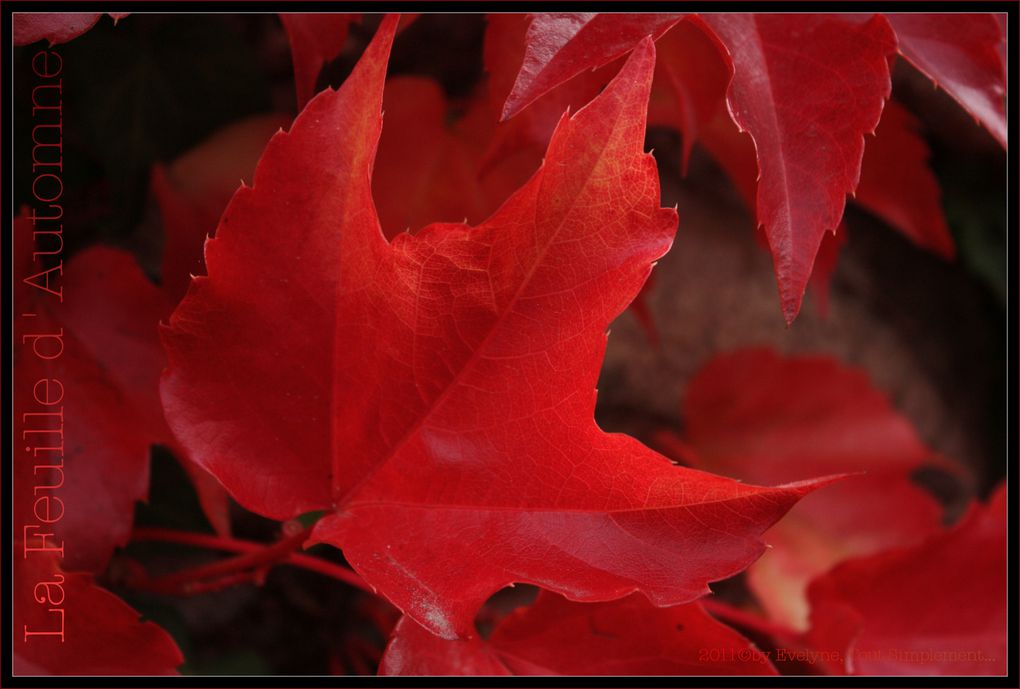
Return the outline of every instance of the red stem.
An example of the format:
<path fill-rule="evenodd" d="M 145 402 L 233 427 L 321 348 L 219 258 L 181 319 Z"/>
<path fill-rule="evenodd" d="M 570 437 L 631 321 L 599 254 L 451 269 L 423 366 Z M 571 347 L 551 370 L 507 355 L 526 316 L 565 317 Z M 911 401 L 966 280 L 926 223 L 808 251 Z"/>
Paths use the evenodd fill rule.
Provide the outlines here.
<path fill-rule="evenodd" d="M 372 594 L 376 592 L 355 572 L 345 567 L 314 557 L 293 552 L 309 537 L 311 529 L 307 529 L 270 545 L 237 539 L 168 529 L 138 528 L 132 534 L 132 540 L 168 542 L 240 554 L 239 556 L 215 563 L 188 569 L 147 582 L 141 583 L 141 587 L 164 593 L 195 593 L 217 589 L 209 588 L 225 581 L 236 583 L 256 578 L 257 571 L 278 563 L 296 566 L 322 574 Z M 206 580 L 219 576 L 219 581 L 211 582 Z"/>

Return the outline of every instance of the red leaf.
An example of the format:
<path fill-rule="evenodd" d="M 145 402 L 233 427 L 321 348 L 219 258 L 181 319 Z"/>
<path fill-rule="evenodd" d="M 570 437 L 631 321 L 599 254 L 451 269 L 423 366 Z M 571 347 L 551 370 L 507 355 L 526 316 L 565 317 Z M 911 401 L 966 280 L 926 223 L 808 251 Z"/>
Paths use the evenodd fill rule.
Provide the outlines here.
<path fill-rule="evenodd" d="M 314 94 L 317 80 L 322 67 L 339 55 L 345 44 L 350 24 L 359 20 L 360 14 L 327 13 L 323 14 L 294 14 L 280 13 L 279 16 L 287 34 L 291 49 L 298 110 L 301 110 Z"/>
<path fill-rule="evenodd" d="M 940 204 L 941 192 L 937 179 L 927 166 L 929 151 L 924 141 L 917 133 L 918 122 L 910 113 L 891 100 L 886 106 L 874 139 L 868 142 L 862 165 L 860 182 L 855 199 L 859 204 L 884 220 L 919 246 L 948 259 L 955 255 L 955 247 Z"/>
<path fill-rule="evenodd" d="M 504 106 L 502 120 L 511 118 L 544 94 L 582 72 L 603 66 L 628 53 L 646 37 L 658 38 L 684 16 L 679 14 L 613 14 L 603 15 L 592 13 L 546 13 L 533 15 L 527 34 L 526 50 L 518 76 Z"/>
<path fill-rule="evenodd" d="M 532 606 L 515 611 L 496 628 L 488 642 L 477 639 L 450 641 L 440 639 L 406 617 L 400 621 L 383 658 L 379 674 L 410 675 L 776 675 L 769 660 L 737 632 L 711 618 L 698 603 L 659 609 L 637 594 L 609 603 L 585 604 L 571 602 L 543 591 Z"/>
<path fill-rule="evenodd" d="M 455 135 L 447 129 L 448 107 L 440 86 L 430 79 L 418 77 L 397 77 L 387 81 L 383 101 L 387 131 L 381 138 L 372 183 L 381 225 L 389 238 L 409 229 L 416 230 L 431 222 L 440 221 L 482 220 L 484 210 L 491 210 L 481 197 L 476 162 Z"/>
<path fill-rule="evenodd" d="M 182 654 L 168 633 L 152 622 L 141 622 L 138 613 L 113 594 L 95 585 L 91 576 L 79 573 L 66 573 L 53 556 L 35 553 L 22 557 L 21 544 L 17 542 L 14 563 L 14 633 L 13 670 L 16 675 L 160 675 L 178 674 L 176 669 L 183 661 Z"/>
<path fill-rule="evenodd" d="M 94 586 L 89 575 L 67 571 L 103 568 L 114 547 L 127 541 L 135 500 L 145 497 L 148 485 L 149 446 L 163 425 L 156 384 L 162 363 L 154 326 L 161 295 L 142 275 L 129 255 L 110 249 L 94 248 L 78 253 L 68 264 L 53 264 L 49 280 L 38 274 L 48 267 L 36 261 L 32 220 L 26 214 L 13 221 L 16 275 L 35 276 L 30 283 L 18 280 L 15 287 L 15 362 L 13 382 L 18 414 L 13 436 L 20 442 L 13 462 L 14 584 L 14 671 L 20 674 L 168 674 L 183 660 L 169 635 L 151 623 L 140 624 L 137 614 L 115 596 Z M 43 234 L 38 251 L 55 252 L 60 246 L 51 234 Z M 35 231 L 49 232 L 53 222 L 38 218 Z M 135 313 L 152 314 L 147 332 Z"/>
<path fill-rule="evenodd" d="M 872 386 L 866 374 L 825 357 L 781 357 L 768 349 L 748 349 L 718 356 L 705 365 L 689 384 L 682 408 L 686 441 L 696 449 L 706 468 L 757 483 L 775 483 L 802 479 L 811 475 L 876 470 L 913 471 L 932 456 L 908 421 L 894 410 L 884 395 Z"/>
<path fill-rule="evenodd" d="M 42 40 L 47 40 L 51 46 L 67 42 L 89 31 L 103 17 L 102 13 L 19 13 L 13 14 L 13 41 L 15 46 L 23 46 Z M 130 13 L 108 13 L 115 23 Z"/>
<path fill-rule="evenodd" d="M 812 629 L 807 638 L 818 650 L 839 652 L 847 661 L 831 665 L 834 672 L 875 675 L 989 675 L 1006 673 L 1009 650 L 1007 644 L 1007 571 L 1006 490 L 1003 485 L 987 505 L 976 505 L 956 527 L 917 546 L 847 561 L 812 583 L 810 591 Z"/>
<path fill-rule="evenodd" d="M 1005 108 L 1006 80 L 1004 56 L 1005 34 L 994 14 L 891 13 L 885 15 L 895 31 L 900 53 L 917 68 L 951 96 L 993 135 L 1004 148 L 1007 143 L 1007 125 Z"/>
<path fill-rule="evenodd" d="M 835 271 L 842 246 L 846 243 L 848 230 L 845 222 L 841 222 L 834 234 L 825 234 L 822 240 L 809 283 L 813 289 L 814 297 L 816 301 L 818 314 L 824 319 L 828 317 L 829 297 L 831 278 Z"/>
<path fill-rule="evenodd" d="M 113 249 L 91 248 L 75 256 L 62 270 L 63 304 L 50 295 L 22 285 L 17 297 L 18 312 L 36 315 L 17 319 L 18 341 L 24 336 L 63 333 L 63 352 L 49 361 L 34 355 L 31 343 L 18 350 L 15 366 L 16 397 L 25 405 L 35 405 L 34 389 L 40 379 L 58 379 L 64 388 L 62 406 L 76 411 L 63 417 L 37 416 L 21 419 L 20 429 L 33 432 L 24 437 L 16 427 L 16 437 L 26 438 L 25 461 L 44 458 L 47 465 L 59 465 L 61 456 L 34 448 L 47 446 L 62 430 L 62 470 L 52 469 L 45 481 L 64 480 L 59 492 L 67 513 L 56 526 L 57 535 L 74 544 L 64 559 L 65 567 L 95 571 L 104 567 L 114 547 L 127 542 L 135 503 L 148 494 L 149 444 L 169 439 L 158 398 L 158 378 L 164 363 L 155 326 L 168 309 L 156 287 L 145 278 L 130 255 Z M 18 258 L 23 276 L 43 270 L 32 258 L 32 227 L 27 218 L 15 221 L 15 241 L 21 247 Z M 57 352 L 57 339 L 53 337 L 37 340 L 43 353 Z M 25 506 L 22 514 L 29 515 L 31 506 Z M 31 410 L 53 411 L 46 407 Z"/>
<path fill-rule="evenodd" d="M 930 454 L 907 421 L 893 409 L 883 394 L 872 387 L 866 375 L 824 357 L 781 357 L 766 349 L 747 349 L 714 358 L 691 380 L 683 405 L 685 435 L 682 446 L 668 440 L 664 446 L 680 449 L 678 458 L 701 468 L 752 482 L 770 484 L 821 474 L 866 471 L 868 475 L 851 477 L 806 498 L 766 535 L 773 547 L 748 570 L 749 582 L 772 617 L 792 627 L 806 628 L 808 611 L 805 590 L 810 580 L 849 556 L 875 553 L 887 548 L 914 544 L 938 530 L 941 513 L 938 503 L 909 480 L 910 473 L 929 460 Z"/>
<path fill-rule="evenodd" d="M 209 277 L 196 279 L 164 335 L 171 362 L 162 389 L 168 416 L 181 442 L 249 509 L 281 520 L 314 509 L 332 510 L 317 526 L 313 538 L 338 545 L 361 575 L 415 620 L 445 637 L 468 636 L 476 610 L 493 592 L 514 581 L 535 583 L 583 600 L 611 599 L 642 589 L 658 605 L 683 603 L 707 592 L 706 582 L 742 569 L 762 552 L 757 536 L 817 483 L 763 489 L 676 467 L 627 436 L 602 433 L 593 421 L 596 383 L 608 324 L 631 300 L 672 239 L 677 215 L 660 207 L 655 161 L 641 151 L 654 52 L 650 40 L 634 53 L 621 75 L 588 107 L 560 123 L 541 170 L 481 227 L 441 224 L 385 243 L 371 201 L 369 176 L 379 129 L 384 72 L 395 21 L 389 17 L 343 87 L 311 101 L 288 134 L 274 136 L 257 168 L 254 187 L 238 191 L 205 251 Z"/>
<path fill-rule="evenodd" d="M 774 259 L 783 312 L 788 324 L 796 317 L 823 234 L 835 230 L 843 214 L 846 198 L 858 185 L 865 134 L 874 131 L 891 88 L 887 60 L 895 49 L 895 40 L 886 22 L 877 16 L 865 21 L 849 15 L 792 14 L 788 15 L 708 14 L 701 17 L 728 50 L 734 72 L 727 96 L 730 113 L 740 128 L 751 135 L 757 150 L 759 177 L 756 206 L 758 223 L 764 227 Z"/>

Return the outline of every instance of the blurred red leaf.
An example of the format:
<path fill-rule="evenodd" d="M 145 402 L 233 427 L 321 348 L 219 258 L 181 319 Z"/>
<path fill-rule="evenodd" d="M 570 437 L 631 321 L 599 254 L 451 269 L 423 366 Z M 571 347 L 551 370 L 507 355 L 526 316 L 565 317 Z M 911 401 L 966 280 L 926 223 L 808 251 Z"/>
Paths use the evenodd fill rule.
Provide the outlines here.
<path fill-rule="evenodd" d="M 138 613 L 115 595 L 95 585 L 91 576 L 80 573 L 68 573 L 52 555 L 32 553 L 22 558 L 20 543 L 15 543 L 14 570 L 14 626 L 13 671 L 19 675 L 177 675 L 177 668 L 184 660 L 180 651 L 168 633 L 152 622 L 143 622 Z"/>
<path fill-rule="evenodd" d="M 844 558 L 916 543 L 938 530 L 941 510 L 937 502 L 909 480 L 909 474 L 931 460 L 931 455 L 907 420 L 893 409 L 884 395 L 873 387 L 865 374 L 823 357 L 781 357 L 767 349 L 749 349 L 718 356 L 705 365 L 690 383 L 683 403 L 684 439 L 663 435 L 659 441 L 678 459 L 696 467 L 756 483 L 773 484 L 821 474 L 861 472 L 806 498 L 766 534 L 773 547 L 747 571 L 749 583 L 770 616 L 789 626 L 806 629 L 808 611 L 805 593 L 808 582 Z"/>
<path fill-rule="evenodd" d="M 464 106 L 467 112 L 459 112 L 458 104 L 448 103 L 438 84 L 427 78 L 406 76 L 387 79 L 384 93 L 385 127 L 381 136 L 372 179 L 372 189 L 384 234 L 390 238 L 408 229 L 413 232 L 432 222 L 481 222 L 500 206 L 540 166 L 542 154 L 525 150 L 504 159 L 482 174 L 482 157 L 492 138 L 495 122 L 484 99 L 472 99 Z"/>
<path fill-rule="evenodd" d="M 360 14 L 326 13 L 306 13 L 296 14 L 280 13 L 279 16 L 287 34 L 291 48 L 298 111 L 301 110 L 314 94 L 317 80 L 322 67 L 339 55 L 345 44 L 350 24 L 360 19 Z"/>
<path fill-rule="evenodd" d="M 915 117 L 894 101 L 889 101 L 886 106 L 874 137 L 868 141 L 863 160 L 860 181 L 855 198 L 856 202 L 888 223 L 919 246 L 948 259 L 955 255 L 955 247 L 941 207 L 941 190 L 937 179 L 928 167 L 929 149 L 917 131 L 918 123 Z"/>
<path fill-rule="evenodd" d="M 1007 126 L 1005 106 L 1006 80 L 1004 56 L 1005 34 L 996 14 L 944 13 L 891 13 L 885 15 L 895 31 L 900 53 L 938 86 L 942 88 L 966 110 L 1005 148 L 1007 143 Z"/>
<path fill-rule="evenodd" d="M 132 522 L 134 503 L 147 495 L 150 444 L 169 440 L 158 397 L 158 378 L 164 363 L 155 324 L 169 310 L 157 288 L 146 279 L 130 254 L 116 250 L 96 247 L 75 255 L 62 269 L 63 301 L 22 284 L 16 292 L 17 313 L 35 315 L 17 319 L 18 337 L 63 333 L 63 353 L 48 361 L 33 355 L 31 349 L 19 349 L 15 364 L 15 384 L 20 399 L 32 400 L 34 387 L 40 379 L 58 379 L 63 385 L 63 406 L 76 410 L 72 415 L 23 418 L 20 427 L 38 432 L 23 437 L 35 445 L 52 439 L 40 431 L 62 432 L 64 450 L 61 493 L 66 515 L 55 526 L 57 535 L 75 545 L 65 555 L 64 566 L 72 570 L 101 571 L 115 547 L 127 542 Z M 32 225 L 25 215 L 14 222 L 19 274 L 31 276 L 44 268 L 33 260 Z M 42 338 L 40 347 L 58 348 L 56 338 Z M 26 505 L 22 513 L 28 515 L 31 507 Z"/>
<path fill-rule="evenodd" d="M 725 94 L 730 75 L 724 55 L 712 39 L 692 21 L 686 20 L 678 23 L 656 42 L 658 56 L 653 91 L 658 90 L 668 101 L 657 115 L 659 123 L 678 127 L 683 137 L 682 169 L 685 173 L 693 143 L 703 140 L 708 124 L 719 117 L 729 119 L 725 109 Z M 756 180 L 757 168 L 754 162 L 753 147 L 750 147 L 752 183 Z"/>
<path fill-rule="evenodd" d="M 1005 486 L 1001 486 L 987 505 L 975 505 L 956 527 L 915 546 L 846 561 L 812 583 L 809 592 L 812 628 L 806 638 L 819 651 L 838 652 L 846 663 L 831 663 L 829 669 L 838 673 L 878 675 L 1005 675 L 1009 653 L 1007 629 L 1007 503 Z"/>
<path fill-rule="evenodd" d="M 671 244 L 676 213 L 660 208 L 655 162 L 640 149 L 655 51 L 647 41 L 597 100 L 557 128 L 542 169 L 479 228 L 443 223 L 385 242 L 371 201 L 370 172 L 379 130 L 384 73 L 396 21 L 388 17 L 345 85 L 312 100 L 287 134 L 274 136 L 256 169 L 254 186 L 237 192 L 205 252 L 209 276 L 196 280 L 164 335 L 171 362 L 162 387 L 166 412 L 179 438 L 245 507 L 280 520 L 317 508 L 330 511 L 316 526 L 312 539 L 336 544 L 359 573 L 410 617 L 447 638 L 472 635 L 472 618 L 489 594 L 514 581 L 533 582 L 584 600 L 615 599 L 640 588 L 659 604 L 681 604 L 707 592 L 706 582 L 740 570 L 762 552 L 757 536 L 818 483 L 764 489 L 680 468 L 625 436 L 602 433 L 594 423 L 595 386 L 608 324 L 637 293 L 653 263 Z"/>
<path fill-rule="evenodd" d="M 158 165 L 153 168 L 151 186 L 163 223 L 164 243 L 161 270 L 161 282 L 163 290 L 174 305 L 185 294 L 192 276 L 203 272 L 202 250 L 206 237 L 213 233 L 222 213 L 233 194 L 246 179 L 250 181 L 259 156 L 272 135 L 290 122 L 290 118 L 280 114 L 270 113 L 251 117 L 222 128 L 166 166 Z"/>
<path fill-rule="evenodd" d="M 587 604 L 573 602 L 543 591 L 533 605 L 517 610 L 502 621 L 488 640 L 442 640 L 406 617 L 399 622 L 383 658 L 379 674 L 402 675 L 775 675 L 773 665 L 747 639 L 708 615 L 697 602 L 663 609 L 654 606 L 638 594 L 607 603 Z"/>
<path fill-rule="evenodd" d="M 842 246 L 846 243 L 848 230 L 845 222 L 841 222 L 835 233 L 826 233 L 823 237 L 811 276 L 809 284 L 812 288 L 819 316 L 824 319 L 828 317 L 829 309 L 829 297 L 832 277 L 835 272 Z"/>
<path fill-rule="evenodd" d="M 30 13 L 18 12 L 13 14 L 13 41 L 15 46 L 23 46 L 42 40 L 47 40 L 50 46 L 65 43 L 85 33 L 95 26 L 104 14 L 100 13 Z M 108 13 L 115 23 L 130 13 Z"/>

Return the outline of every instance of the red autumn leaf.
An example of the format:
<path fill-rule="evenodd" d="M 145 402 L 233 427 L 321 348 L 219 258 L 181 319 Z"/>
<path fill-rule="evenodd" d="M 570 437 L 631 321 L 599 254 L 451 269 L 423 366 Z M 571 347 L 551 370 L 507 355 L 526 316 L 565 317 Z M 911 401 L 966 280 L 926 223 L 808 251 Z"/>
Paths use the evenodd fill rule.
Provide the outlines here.
<path fill-rule="evenodd" d="M 741 635 L 708 615 L 698 603 L 658 609 L 638 594 L 607 603 L 590 604 L 576 603 L 543 591 L 533 605 L 515 611 L 501 622 L 488 640 L 475 639 L 450 641 L 441 639 L 405 617 L 399 622 L 381 663 L 380 674 L 401 675 L 776 675 L 769 660 Z"/>
<path fill-rule="evenodd" d="M 804 499 L 766 535 L 772 548 L 748 570 L 748 581 L 771 616 L 791 627 L 807 628 L 806 584 L 846 557 L 875 553 L 888 548 L 914 544 L 938 530 L 941 512 L 937 502 L 909 480 L 910 473 L 929 461 L 930 454 L 906 419 L 899 415 L 881 392 L 872 387 L 866 375 L 822 357 L 781 357 L 766 349 L 747 349 L 714 358 L 691 380 L 683 403 L 684 439 L 664 435 L 660 440 L 677 458 L 702 469 L 757 483 L 773 484 L 826 473 L 868 472 L 863 476 L 851 477 Z"/>
<path fill-rule="evenodd" d="M 707 14 L 701 17 L 728 50 L 733 73 L 727 96 L 729 110 L 736 124 L 754 139 L 759 171 L 756 207 L 757 223 L 764 227 L 774 259 L 783 313 L 789 323 L 796 317 L 823 234 L 835 230 L 842 217 L 847 195 L 857 189 L 865 134 L 874 131 L 891 88 L 887 59 L 895 50 L 895 40 L 886 21 L 877 16 L 865 21 L 848 15 L 783 15 Z"/>
<path fill-rule="evenodd" d="M 443 223 L 385 242 L 371 201 L 370 174 L 378 134 L 385 64 L 396 21 L 389 17 L 342 88 L 311 100 L 289 133 L 274 136 L 257 167 L 254 186 L 237 192 L 206 250 L 208 277 L 196 279 L 164 335 L 170 363 L 162 385 L 165 410 L 180 441 L 249 509 L 280 520 L 314 509 L 330 511 L 317 525 L 312 540 L 334 543 L 364 578 L 415 620 L 447 638 L 471 635 L 474 613 L 491 593 L 514 581 L 534 583 L 585 600 L 612 599 L 640 589 L 659 605 L 684 603 L 707 592 L 706 583 L 745 568 L 762 550 L 758 535 L 817 483 L 763 489 L 677 467 L 625 435 L 604 434 L 594 423 L 595 386 L 608 324 L 636 294 L 655 260 L 668 249 L 677 222 L 674 211 L 661 209 L 654 161 L 640 150 L 655 50 L 644 42 L 615 81 L 588 107 L 560 123 L 541 170 L 479 227 Z"/>
<path fill-rule="evenodd" d="M 293 14 L 281 13 L 279 16 L 287 34 L 291 49 L 298 110 L 304 107 L 314 94 L 317 80 L 322 67 L 339 55 L 345 44 L 350 24 L 361 19 L 359 14 L 328 13 L 322 14 Z"/>
<path fill-rule="evenodd" d="M 15 543 L 13 615 L 14 619 L 13 670 L 16 675 L 162 675 L 177 674 L 177 668 L 185 659 L 169 634 L 154 623 L 141 621 L 138 613 L 115 595 L 97 586 L 90 575 L 66 572 L 52 555 L 32 553 L 22 558 L 21 543 Z"/>
<path fill-rule="evenodd" d="M 1005 148 L 1007 141 L 1007 126 L 1005 106 L 1006 76 L 1002 50 L 1005 43 L 1005 34 L 994 14 L 891 13 L 885 15 L 895 31 L 900 53 L 917 68 L 951 96 L 980 123 Z"/>
<path fill-rule="evenodd" d="M 912 471 L 932 457 L 908 421 L 893 409 L 886 397 L 872 386 L 866 374 L 824 357 L 782 357 L 766 349 L 750 349 L 719 356 L 707 363 L 689 385 L 683 402 L 684 436 L 705 464 L 715 471 L 757 482 L 781 482 L 801 479 L 819 473 L 842 473 L 871 469 Z"/>
<path fill-rule="evenodd" d="M 168 438 L 158 397 L 158 381 L 163 362 L 155 325 L 168 310 L 155 286 L 146 279 L 130 255 L 113 249 L 93 248 L 79 254 L 51 276 L 50 287 L 56 289 L 54 279 L 62 284 L 63 304 L 54 296 L 23 284 L 16 295 L 18 312 L 36 314 L 19 320 L 21 337 L 62 333 L 62 353 L 46 361 L 26 349 L 15 362 L 15 383 L 20 399 L 32 400 L 37 380 L 57 378 L 63 385 L 63 407 L 76 410 L 72 415 L 23 418 L 21 428 L 32 433 L 26 437 L 25 461 L 45 457 L 43 464 L 55 464 L 58 458 L 35 449 L 62 437 L 64 451 L 61 467 L 46 479 L 64 482 L 59 491 L 67 513 L 57 526 L 58 535 L 75 545 L 65 554 L 64 565 L 73 570 L 98 570 L 104 567 L 114 547 L 126 543 L 131 527 L 134 503 L 148 494 L 149 444 Z M 44 269 L 32 257 L 32 226 L 26 217 L 14 222 L 20 273 L 31 277 Z M 45 355 L 60 351 L 57 337 L 31 339 Z"/>
<path fill-rule="evenodd" d="M 839 652 L 846 662 L 831 664 L 832 672 L 875 675 L 986 675 L 1007 673 L 1007 572 L 1006 489 L 1003 485 L 986 505 L 977 505 L 951 530 L 916 546 L 847 561 L 813 582 L 809 590 L 812 628 L 806 639 L 819 651 Z"/>
<path fill-rule="evenodd" d="M 855 197 L 856 202 L 887 222 L 919 246 L 946 258 L 953 258 L 955 247 L 940 204 L 941 192 L 937 179 L 927 166 L 929 151 L 924 141 L 917 133 L 917 119 L 892 100 L 886 106 L 874 138 L 869 140 L 862 164 L 860 184 Z"/>
<path fill-rule="evenodd" d="M 848 229 L 845 221 L 841 223 L 834 234 L 825 234 L 822 240 L 809 283 L 812 288 L 818 314 L 822 318 L 827 318 L 829 311 L 829 296 L 832 276 L 835 272 L 840 251 L 847 240 Z"/>
<path fill-rule="evenodd" d="M 164 241 L 161 269 L 161 288 L 167 299 L 166 310 L 158 320 L 166 320 L 175 304 L 182 298 L 193 275 L 203 273 L 202 248 L 206 237 L 214 231 L 220 216 L 235 191 L 245 178 L 250 179 L 259 155 L 272 134 L 290 122 L 290 117 L 271 113 L 251 117 L 223 128 L 167 166 L 158 165 L 153 168 L 151 187 L 162 218 Z M 204 512 L 217 533 L 225 535 L 230 533 L 229 503 L 223 487 L 206 471 L 189 460 L 181 447 L 174 445 L 175 454 L 179 457 L 195 488 Z"/>
<path fill-rule="evenodd" d="M 509 119 L 547 92 L 583 72 L 601 67 L 628 53 L 646 37 L 658 38 L 683 16 L 678 14 L 613 14 L 603 15 L 592 13 L 544 13 L 533 15 L 527 34 L 526 50 L 516 80 L 503 108 L 502 119 Z"/>
<path fill-rule="evenodd" d="M 85 33 L 95 26 L 102 17 L 102 13 L 25 13 L 19 12 L 13 14 L 13 41 L 15 46 L 23 46 L 42 40 L 47 40 L 51 46 L 67 42 Z M 108 13 L 115 23 L 130 13 Z"/>

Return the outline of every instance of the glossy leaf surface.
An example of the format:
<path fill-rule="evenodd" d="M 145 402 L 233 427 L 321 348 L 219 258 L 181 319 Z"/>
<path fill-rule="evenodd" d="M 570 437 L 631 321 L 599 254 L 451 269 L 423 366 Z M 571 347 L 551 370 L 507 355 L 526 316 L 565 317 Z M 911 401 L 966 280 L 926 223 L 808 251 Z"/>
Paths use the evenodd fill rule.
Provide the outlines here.
<path fill-rule="evenodd" d="M 762 551 L 758 536 L 816 483 L 760 488 L 680 468 L 626 436 L 603 433 L 594 423 L 595 386 L 609 322 L 628 304 L 670 242 L 677 222 L 673 211 L 660 208 L 655 162 L 641 150 L 654 53 L 650 40 L 636 51 L 619 77 L 589 107 L 559 124 L 541 170 L 482 226 L 433 225 L 386 243 L 380 230 L 370 193 L 370 170 L 379 132 L 383 77 L 395 21 L 389 17 L 343 88 L 312 100 L 288 134 L 274 136 L 256 171 L 254 186 L 236 194 L 205 252 L 209 276 L 195 281 L 165 335 L 171 363 L 162 388 L 166 413 L 181 442 L 248 508 L 281 520 L 310 510 L 329 509 L 312 538 L 336 544 L 363 577 L 415 620 L 444 637 L 470 636 L 475 612 L 489 595 L 513 581 L 539 584 L 581 600 L 606 600 L 641 589 L 659 605 L 683 603 L 707 592 L 706 583 L 744 568 Z"/>

